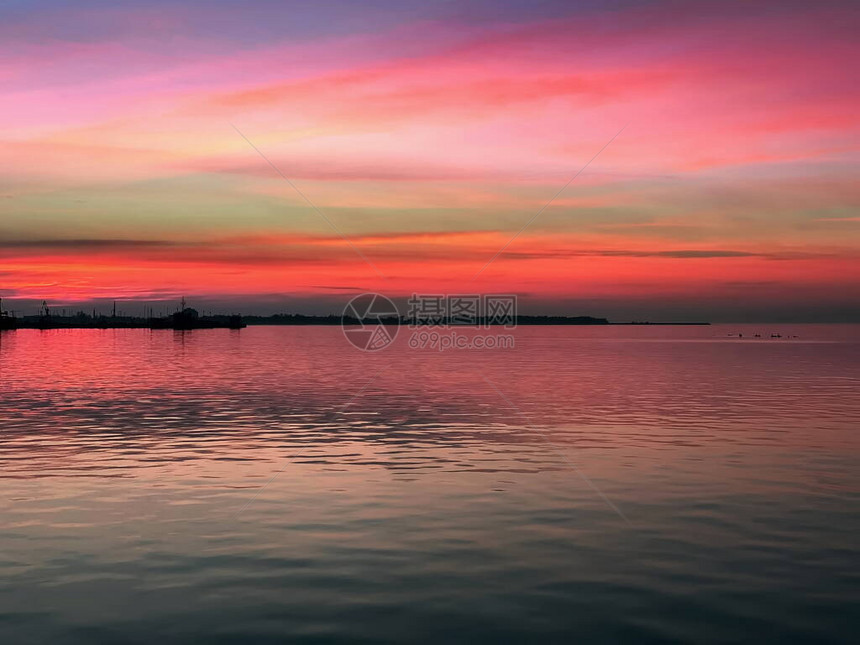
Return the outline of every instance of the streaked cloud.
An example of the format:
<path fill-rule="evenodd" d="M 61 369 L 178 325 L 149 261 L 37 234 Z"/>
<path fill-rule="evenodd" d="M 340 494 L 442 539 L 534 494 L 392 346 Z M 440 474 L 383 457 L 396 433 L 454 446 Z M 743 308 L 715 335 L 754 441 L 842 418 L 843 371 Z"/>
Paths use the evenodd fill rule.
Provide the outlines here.
<path fill-rule="evenodd" d="M 234 124 L 391 278 L 385 288 L 442 290 L 461 284 L 559 190 L 626 123 L 628 128 L 489 269 L 480 287 L 521 291 L 545 302 L 585 293 L 623 299 L 640 294 L 708 293 L 747 278 L 769 284 L 768 298 L 804 285 L 842 286 L 844 294 L 860 286 L 849 267 L 860 258 L 858 162 L 857 84 L 847 62 L 857 57 L 858 10 L 852 2 L 764 3 L 716 6 L 662 2 L 569 2 L 379 3 L 135 2 L 112 4 L 86 1 L 11 3 L 0 9 L 0 196 L 0 293 L 84 300 L 112 292 L 138 298 L 181 292 L 215 298 L 248 298 L 254 294 L 348 292 L 352 283 L 384 288 L 348 247 L 229 125 Z"/>

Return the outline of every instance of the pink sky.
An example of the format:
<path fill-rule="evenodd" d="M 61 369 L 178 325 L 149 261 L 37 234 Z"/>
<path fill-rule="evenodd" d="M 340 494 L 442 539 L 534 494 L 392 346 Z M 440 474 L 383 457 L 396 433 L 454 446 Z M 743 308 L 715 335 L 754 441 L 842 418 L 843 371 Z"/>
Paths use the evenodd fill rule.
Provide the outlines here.
<path fill-rule="evenodd" d="M 578 314 L 585 304 L 632 317 L 645 301 L 651 316 L 680 311 L 712 316 L 715 303 L 730 317 L 766 316 L 769 304 L 780 316 L 843 319 L 858 315 L 860 235 L 858 220 L 858 88 L 851 62 L 857 59 L 858 10 L 847 3 L 805 7 L 755 3 L 720 11 L 670 3 L 593 5 L 579 10 L 549 2 L 538 12 L 510 2 L 460 13 L 407 4 L 388 12 L 322 5 L 299 13 L 251 4 L 243 11 L 225 2 L 206 7 L 46 3 L 12 4 L 0 30 L 0 178 L 0 296 L 28 303 L 46 298 L 69 306 L 105 299 L 162 300 L 180 297 L 281 310 L 293 303 L 322 310 L 333 306 L 332 295 L 370 289 L 397 296 L 417 292 L 499 291 L 520 293 L 535 311 Z M 474 274 L 623 127 L 623 131 L 478 278 Z M 235 125 L 326 217 L 322 217 L 236 132 Z M 366 263 L 336 231 L 345 234 L 375 268 Z"/>

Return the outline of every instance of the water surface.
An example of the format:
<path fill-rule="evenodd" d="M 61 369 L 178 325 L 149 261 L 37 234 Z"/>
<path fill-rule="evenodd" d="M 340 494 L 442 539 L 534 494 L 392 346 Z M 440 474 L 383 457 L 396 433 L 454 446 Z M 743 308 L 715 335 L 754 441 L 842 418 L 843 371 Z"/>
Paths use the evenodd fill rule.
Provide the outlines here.
<path fill-rule="evenodd" d="M 478 642 L 853 641 L 858 629 L 860 470 L 860 335 L 856 326 L 700 326 L 696 327 L 528 327 L 515 330 L 516 349 L 438 352 L 409 350 L 405 329 L 394 346 L 372 355 L 352 349 L 337 327 L 275 327 L 183 332 L 136 330 L 24 330 L 0 333 L 0 638 L 4 642 Z"/>

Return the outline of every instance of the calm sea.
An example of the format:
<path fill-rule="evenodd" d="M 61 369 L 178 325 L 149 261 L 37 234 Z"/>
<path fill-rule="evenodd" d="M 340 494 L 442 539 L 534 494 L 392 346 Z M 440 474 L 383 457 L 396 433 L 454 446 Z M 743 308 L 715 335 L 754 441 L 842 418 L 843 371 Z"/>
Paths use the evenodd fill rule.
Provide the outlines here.
<path fill-rule="evenodd" d="M 272 327 L 184 332 L 131 330 L 14 331 L 0 334 L 0 641 L 5 643 L 344 642 L 857 642 L 860 610 L 860 326 L 749 325 L 697 327 L 530 327 L 513 330 L 515 349 L 430 351 L 409 349 L 406 329 L 393 346 L 371 355 L 350 347 L 337 327 Z"/>

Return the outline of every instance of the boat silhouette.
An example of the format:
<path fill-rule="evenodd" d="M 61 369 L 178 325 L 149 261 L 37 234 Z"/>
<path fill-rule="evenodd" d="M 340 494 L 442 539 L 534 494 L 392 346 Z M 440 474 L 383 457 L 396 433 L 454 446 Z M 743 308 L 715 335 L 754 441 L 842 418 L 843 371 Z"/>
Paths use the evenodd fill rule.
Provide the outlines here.
<path fill-rule="evenodd" d="M 183 330 L 223 328 L 234 329 L 241 329 L 246 327 L 241 315 L 207 317 L 203 316 L 195 309 L 187 306 L 184 297 L 179 310 L 165 318 L 151 318 L 148 325 L 152 329 L 166 329 Z"/>

